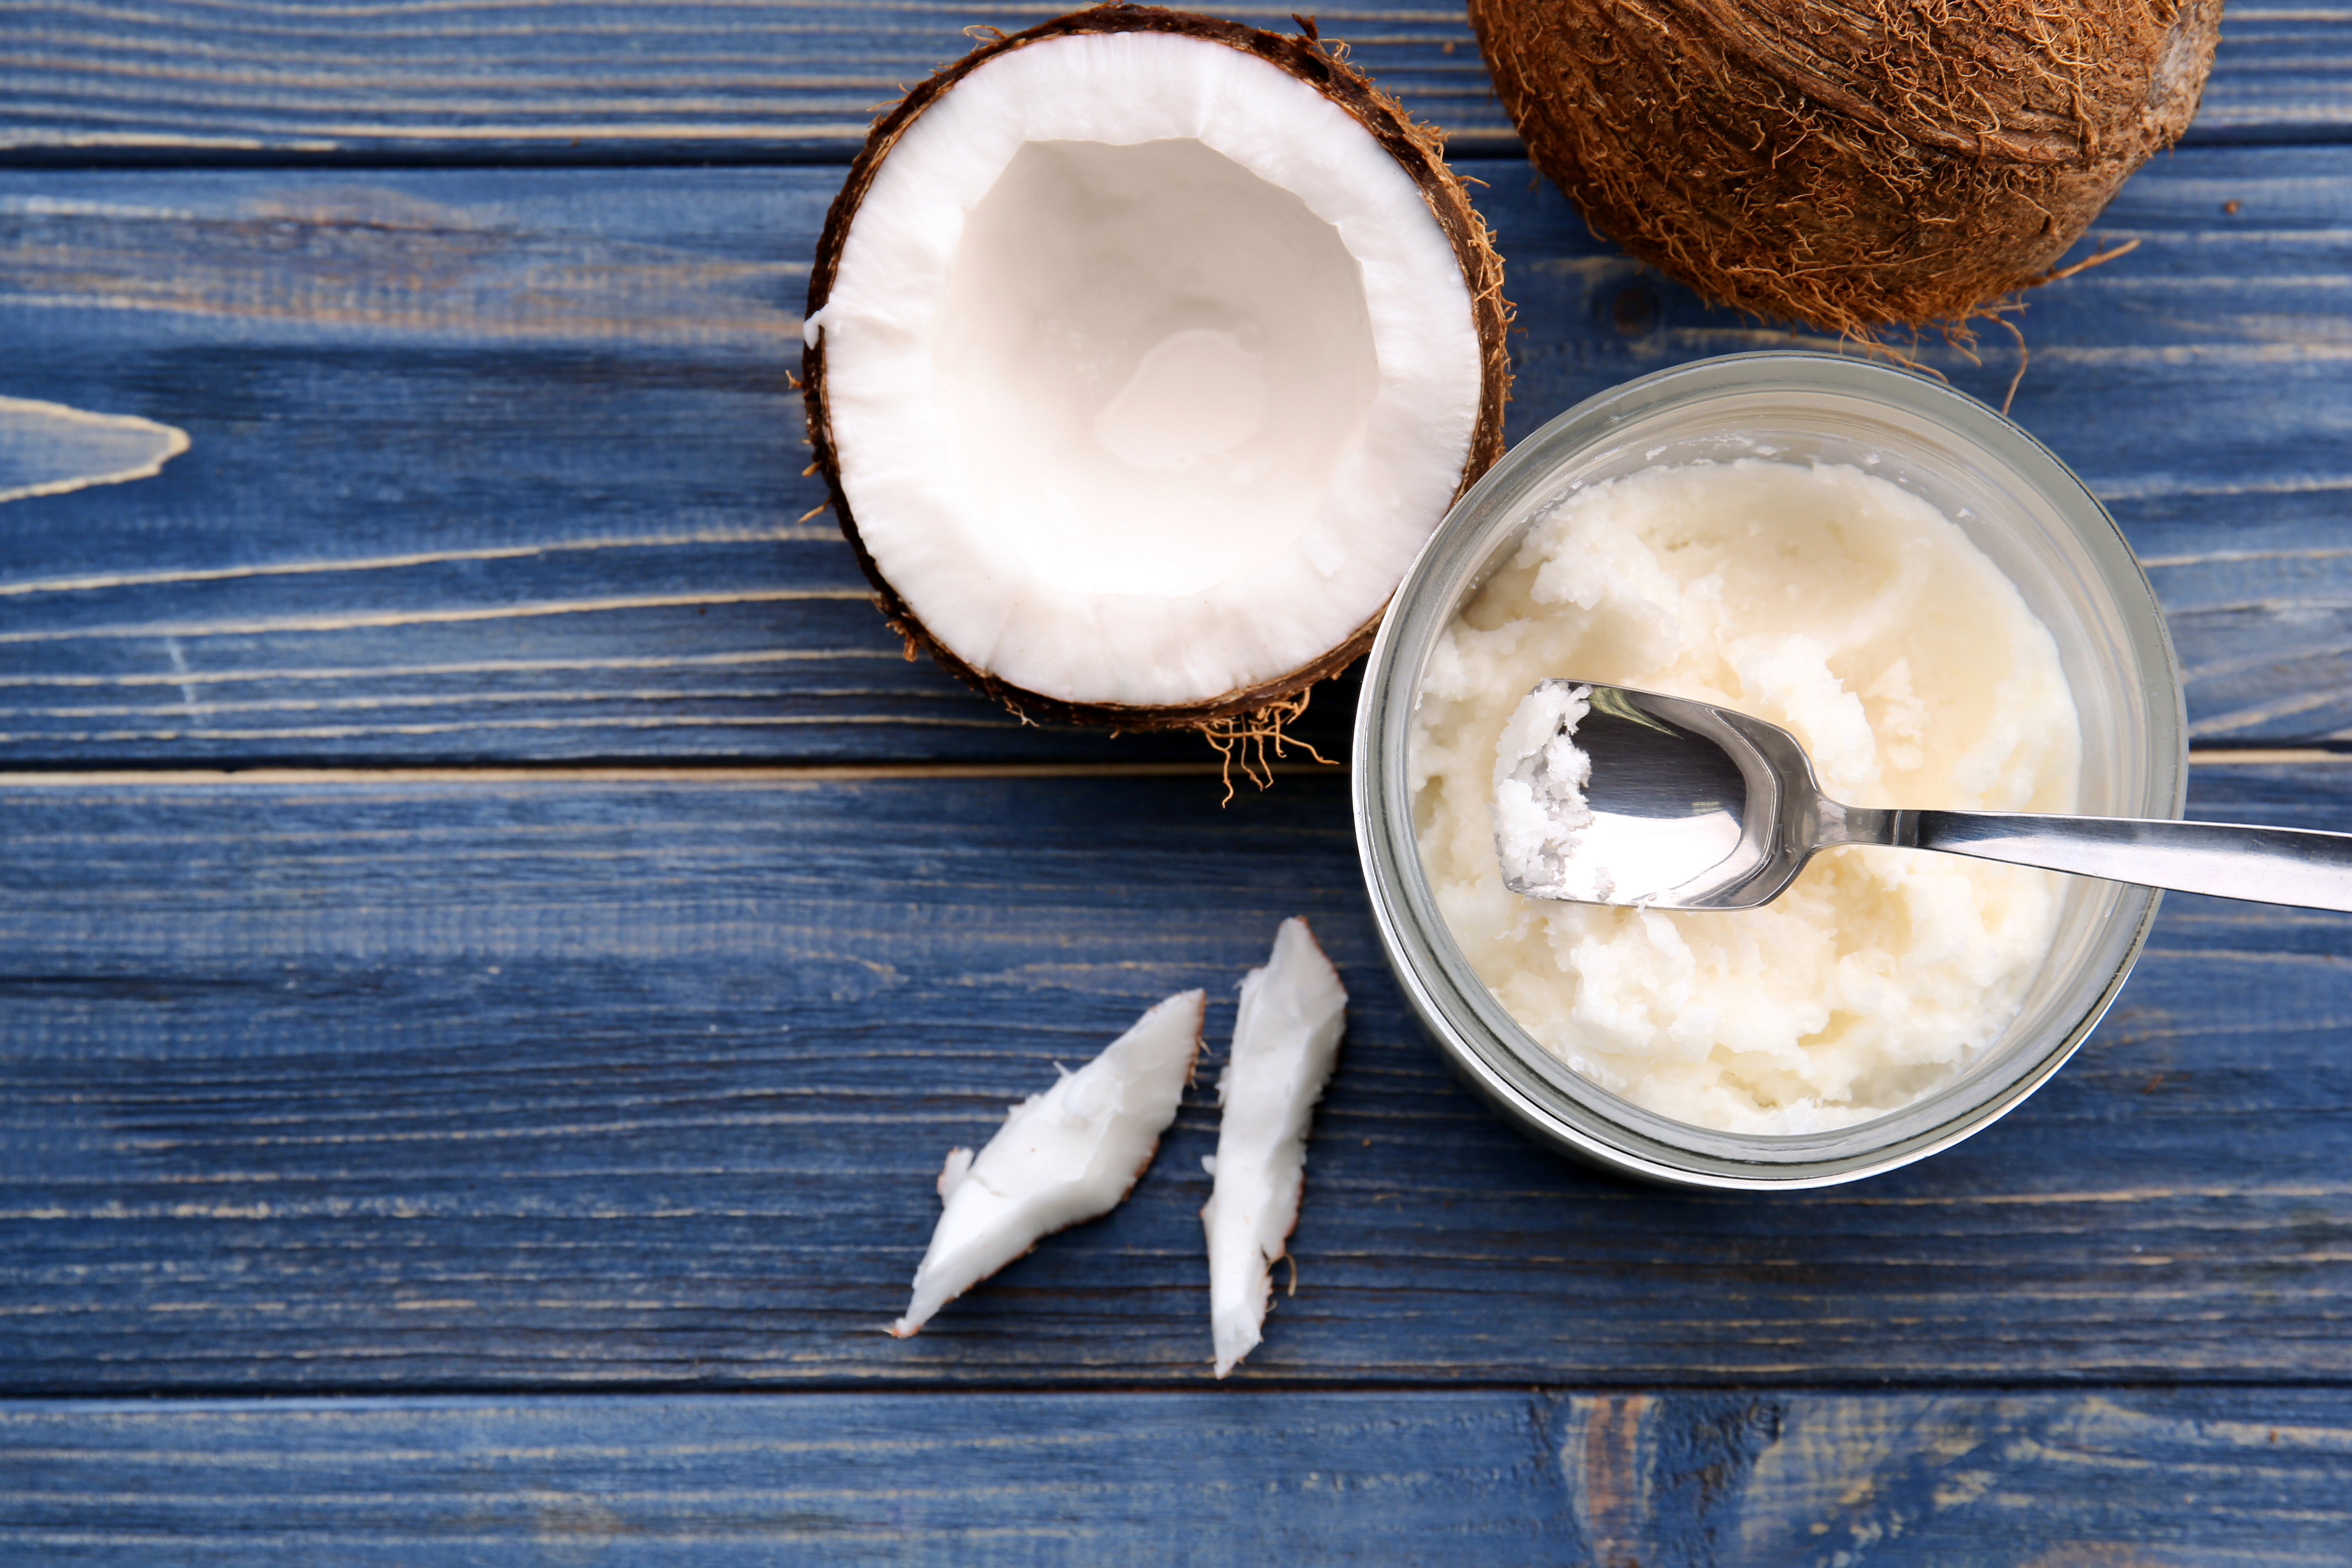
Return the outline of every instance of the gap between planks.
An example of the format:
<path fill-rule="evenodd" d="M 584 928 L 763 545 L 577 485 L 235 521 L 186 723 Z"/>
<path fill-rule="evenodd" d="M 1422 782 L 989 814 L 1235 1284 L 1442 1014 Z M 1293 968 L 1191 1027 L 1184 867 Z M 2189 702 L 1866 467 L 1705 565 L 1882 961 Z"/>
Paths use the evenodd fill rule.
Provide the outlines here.
<path fill-rule="evenodd" d="M 1669 1383 L 1610 1374 L 1552 1380 L 1476 1375 L 1446 1379 L 1440 1363 L 1431 1377 L 1316 1377 L 1271 1373 L 1220 1384 L 983 1375 L 918 1384 L 890 1384 L 855 1375 L 796 1383 L 713 1386 L 708 1380 L 596 1379 L 555 1383 L 419 1384 L 389 1390 L 381 1383 L 304 1385 L 299 1393 L 257 1393 L 249 1384 L 185 1385 L 133 1394 L 42 1390 L 0 1392 L 0 1424 L 68 1408 L 79 1414 L 142 1415 L 204 1411 L 242 1415 L 445 1411 L 539 1405 L 702 1404 L 919 1403 L 944 1398 L 1131 1399 L 1192 1403 L 1365 1396 L 1437 1401 L 1479 1394 L 1545 1399 L 1577 1397 L 1885 1399 L 1888 1403 L 1988 1396 L 2177 1397 L 2209 1393 L 2352 1393 L 2352 1380 L 2338 1374 L 2087 1378 L 2069 1373 L 1974 1373 L 1891 1380 L 1884 1374 L 1733 1377 Z"/>
<path fill-rule="evenodd" d="M 0 770 L 0 789 L 77 787 L 303 786 L 320 784 L 510 784 L 541 783 L 598 786 L 645 784 L 717 785 L 976 779 L 1166 777 L 1221 776 L 1225 765 L 1213 757 L 1200 762 L 809 764 L 575 763 L 452 765 L 292 766 L 28 769 Z M 2352 752 L 2283 748 L 2190 751 L 2191 766 L 2352 765 Z M 1276 777 L 1347 776 L 1348 763 L 1276 763 L 1271 767 Z"/>
<path fill-rule="evenodd" d="M 397 126 L 342 126 L 343 134 L 383 137 L 375 146 L 349 146 L 317 138 L 263 139 L 139 133 L 69 135 L 37 140 L 18 132 L 0 142 L 0 171 L 39 174 L 62 172 L 308 174 L 432 170 L 522 172 L 610 169 L 629 172 L 725 168 L 832 168 L 845 171 L 863 145 L 871 125 L 863 121 L 809 127 L 599 127 L 584 132 L 563 127 L 434 130 L 402 146 L 393 140 L 411 133 Z M 1509 130 L 1473 127 L 1440 132 L 1448 161 L 1525 159 L 1525 142 Z M 2276 129 L 2283 143 L 2328 145 L 2339 140 L 2331 127 L 2296 124 Z M 2230 135 L 2234 144 L 2261 139 L 2264 127 Z"/>
<path fill-rule="evenodd" d="M 719 785 L 920 780 L 1051 778 L 1218 777 L 1226 770 L 1214 757 L 1200 762 L 1109 763 L 1072 763 L 788 764 L 502 764 L 467 765 L 180 767 L 0 771 L 0 789 L 58 787 L 116 787 L 301 786 L 326 784 L 561 784 L 596 786 L 645 784 Z M 1344 764 L 1275 763 L 1276 776 L 1345 775 Z"/>

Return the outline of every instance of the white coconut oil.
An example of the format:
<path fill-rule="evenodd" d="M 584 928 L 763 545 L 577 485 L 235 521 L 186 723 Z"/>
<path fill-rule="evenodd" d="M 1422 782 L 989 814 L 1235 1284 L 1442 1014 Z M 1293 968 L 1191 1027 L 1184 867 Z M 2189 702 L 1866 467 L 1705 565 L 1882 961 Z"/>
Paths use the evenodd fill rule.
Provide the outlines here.
<path fill-rule="evenodd" d="M 1513 558 L 1471 599 L 1433 651 L 1414 718 L 1410 773 L 1421 852 L 1440 910 L 1477 974 L 1531 1036 L 1575 1070 L 1658 1114 L 1728 1131 L 1788 1134 L 1864 1121 L 1916 1099 L 2001 1035 L 2053 944 L 2064 880 L 2048 873 L 1915 851 L 1854 847 L 1822 853 L 1776 902 L 1752 911 L 1673 913 L 1523 899 L 1502 886 L 1491 804 L 1506 721 L 1536 682 L 1560 676 L 1631 686 L 1726 705 L 1789 728 L 1807 745 L 1829 795 L 1863 805 L 2062 812 L 2076 807 L 2080 728 L 2053 638 L 1997 566 L 1931 503 L 1861 468 L 1750 458 L 1657 467 L 1576 490 L 1531 528 Z"/>

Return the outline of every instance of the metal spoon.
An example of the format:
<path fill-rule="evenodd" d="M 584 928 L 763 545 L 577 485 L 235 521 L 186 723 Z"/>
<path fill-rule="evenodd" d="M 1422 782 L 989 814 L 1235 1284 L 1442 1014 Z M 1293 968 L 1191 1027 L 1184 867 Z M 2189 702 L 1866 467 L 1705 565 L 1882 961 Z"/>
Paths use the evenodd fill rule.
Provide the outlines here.
<path fill-rule="evenodd" d="M 1562 877 L 1504 880 L 1515 893 L 1665 910 L 1730 910 L 1761 906 L 1784 892 L 1816 850 L 1852 843 L 1926 848 L 2160 888 L 2272 903 L 2352 910 L 2352 835 L 2179 821 L 1855 807 L 1822 795 L 1810 759 L 1794 735 L 1774 725 L 1707 703 L 1596 683 L 1548 679 L 1535 689 L 1590 688 L 1590 710 L 1571 730 L 1572 743 L 1591 761 L 1583 798 L 1594 819 L 1568 837 Z M 1540 753 L 1523 759 L 1514 775 L 1523 783 L 1537 778 L 1544 763 Z"/>

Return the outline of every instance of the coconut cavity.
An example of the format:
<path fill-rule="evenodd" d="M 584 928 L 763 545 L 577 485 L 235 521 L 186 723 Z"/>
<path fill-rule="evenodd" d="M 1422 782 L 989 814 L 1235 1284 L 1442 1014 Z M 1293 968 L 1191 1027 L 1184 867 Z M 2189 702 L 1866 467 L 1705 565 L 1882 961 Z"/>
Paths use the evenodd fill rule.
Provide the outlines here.
<path fill-rule="evenodd" d="M 831 216 L 812 282 L 806 363 L 812 438 L 844 524 L 894 622 L 948 667 L 1023 712 L 1129 726 L 1210 725 L 1279 704 L 1360 653 L 1395 584 L 1453 499 L 1498 454 L 1505 369 L 1498 263 L 1430 137 L 1315 43 L 1171 12 L 1108 5 L 990 45 L 919 89 L 877 126 Z"/>
<path fill-rule="evenodd" d="M 1038 583 L 1067 594 L 1174 598 L 1204 593 L 1275 563 L 1316 521 L 1335 474 L 1360 445 L 1381 378 L 1360 268 L 1337 231 L 1301 201 L 1196 139 L 1135 143 L 1027 142 L 967 221 L 949 277 L 931 358 L 977 521 Z"/>

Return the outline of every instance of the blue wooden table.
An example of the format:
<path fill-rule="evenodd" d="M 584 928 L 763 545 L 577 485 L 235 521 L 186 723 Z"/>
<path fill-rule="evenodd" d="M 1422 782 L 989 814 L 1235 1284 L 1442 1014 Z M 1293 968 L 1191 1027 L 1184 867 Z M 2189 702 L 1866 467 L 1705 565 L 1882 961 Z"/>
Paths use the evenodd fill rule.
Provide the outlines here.
<path fill-rule="evenodd" d="M 1048 5 L 510 0 L 0 0 L 0 1563 L 177 1563 L 1409 1562 L 2127 1565 L 2352 1562 L 2352 918 L 2175 897 L 2110 1019 L 2050 1088 L 1961 1148 L 1875 1182 L 1780 1199 L 1662 1194 L 1599 1178 L 1517 1139 L 1459 1088 L 1406 1019 L 1365 917 L 1340 776 L 1306 764 L 1227 806 L 1197 742 L 1020 727 L 928 666 L 904 662 L 804 469 L 793 367 L 816 229 L 869 113 L 988 24 L 1034 21 Z M 2137 249 L 2033 299 L 2015 412 L 2105 500 L 2150 570 L 2187 668 L 2194 814 L 2340 828 L 2352 807 L 2352 3 L 2231 7 L 2205 110 L 2182 148 L 2138 174 L 2094 232 Z M 1216 1124 L 1206 1072 L 1132 1202 L 1011 1268 L 907 1342 L 885 1336 L 932 1223 L 939 1161 L 1171 990 L 1209 986 L 1213 1047 L 1231 1026 L 1232 983 L 1291 913 L 1313 918 L 1356 1001 L 1313 1151 L 1296 1279 L 1241 1373 L 1212 1383 L 1199 1220 Z M 1497 235 L 1518 317 L 1515 435 L 1617 380 L 1695 356 L 1807 339 L 1705 306 L 1595 239 L 1517 154 L 1456 10 L 1412 5 L 1319 16 L 1452 142 Z M 1963 389 L 1998 403 L 2018 365 L 2007 342 L 1921 353 Z M 1342 746 L 1353 689 L 1320 694 L 1304 732 Z"/>

